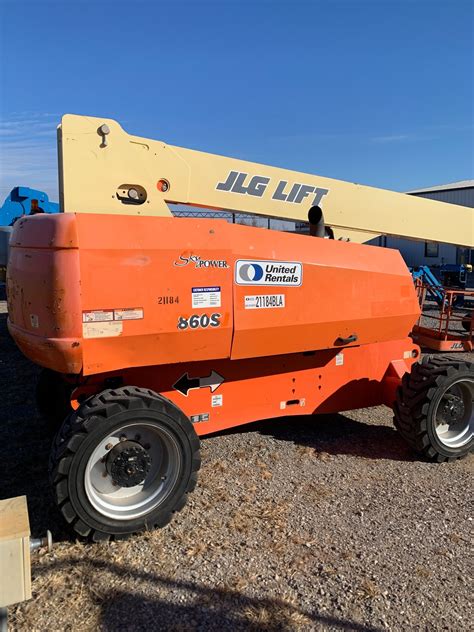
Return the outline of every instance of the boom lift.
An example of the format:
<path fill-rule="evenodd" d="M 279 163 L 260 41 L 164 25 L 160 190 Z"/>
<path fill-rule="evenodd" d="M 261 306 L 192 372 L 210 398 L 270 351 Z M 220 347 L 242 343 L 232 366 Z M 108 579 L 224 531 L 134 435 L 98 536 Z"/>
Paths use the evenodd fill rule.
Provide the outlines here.
<path fill-rule="evenodd" d="M 418 364 L 420 350 L 408 336 L 420 312 L 411 276 L 398 251 L 355 243 L 371 234 L 388 234 L 472 246 L 474 228 L 470 209 L 357 185 L 190 150 L 126 134 L 115 120 L 65 115 L 59 130 L 61 214 L 25 217 L 15 223 L 7 279 L 10 332 L 26 356 L 45 368 L 39 390 L 39 404 L 48 413 L 67 415 L 55 439 L 50 463 L 55 497 L 62 514 L 77 534 L 98 541 L 166 524 L 195 486 L 200 462 L 198 437 L 252 421 L 306 413 L 328 413 L 385 403 L 394 407 L 396 427 L 409 444 L 426 458 L 441 462 L 464 456 L 473 448 L 473 365 L 451 359 L 429 358 Z M 310 222 L 313 238 L 213 220 L 173 218 L 168 205 L 181 203 Z M 332 234 L 351 235 L 351 243 L 326 237 Z"/>

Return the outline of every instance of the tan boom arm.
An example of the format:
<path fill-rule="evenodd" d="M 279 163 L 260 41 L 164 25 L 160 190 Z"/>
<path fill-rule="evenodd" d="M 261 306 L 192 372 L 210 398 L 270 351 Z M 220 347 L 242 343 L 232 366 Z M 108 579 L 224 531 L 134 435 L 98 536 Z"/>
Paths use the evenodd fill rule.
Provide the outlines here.
<path fill-rule="evenodd" d="M 115 120 L 65 114 L 58 129 L 60 188 L 61 208 L 66 212 L 125 214 L 168 216 L 172 214 L 166 204 L 177 203 L 214 209 L 234 211 L 297 221 L 307 221 L 309 208 L 317 204 L 323 209 L 325 222 L 337 230 L 337 234 L 350 234 L 352 239 L 361 230 L 357 242 L 381 234 L 474 247 L 474 218 L 473 209 L 360 185 L 168 145 L 163 142 L 128 135 Z"/>

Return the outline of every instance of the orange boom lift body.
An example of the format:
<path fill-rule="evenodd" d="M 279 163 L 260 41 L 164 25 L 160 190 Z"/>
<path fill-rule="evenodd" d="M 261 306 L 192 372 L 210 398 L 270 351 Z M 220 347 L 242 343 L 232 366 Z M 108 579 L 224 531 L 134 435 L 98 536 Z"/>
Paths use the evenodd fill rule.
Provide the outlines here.
<path fill-rule="evenodd" d="M 58 131 L 61 214 L 23 217 L 16 222 L 11 238 L 7 280 L 9 331 L 25 355 L 43 368 L 36 391 L 39 411 L 61 422 L 50 456 L 50 475 L 57 506 L 76 534 L 97 541 L 166 525 L 196 485 L 200 461 L 198 437 L 256 420 L 303 414 L 328 413 L 381 404 L 393 405 L 395 425 L 409 445 L 426 458 L 443 462 L 464 456 L 472 450 L 474 431 L 474 372 L 468 363 L 434 358 L 418 363 L 419 349 L 408 335 L 421 313 L 412 278 L 398 251 L 363 244 L 377 234 L 387 234 L 474 246 L 471 209 L 449 205 L 450 222 L 444 222 L 446 204 L 176 147 L 126 134 L 116 121 L 66 115 Z M 173 218 L 170 209 L 173 203 L 309 222 L 311 236 L 279 232 L 212 219 Z"/>
<path fill-rule="evenodd" d="M 58 372 L 79 377 L 73 399 L 102 390 L 108 384 L 131 384 L 150 388 L 174 401 L 191 419 L 200 420 L 194 427 L 200 435 L 259 419 L 283 415 L 335 411 L 393 402 L 396 385 L 418 356 L 418 349 L 407 336 L 420 312 L 411 276 L 397 251 L 229 224 L 224 221 L 82 214 L 42 215 L 18 222 L 14 233 L 9 269 L 10 331 L 24 353 L 35 362 Z M 261 279 L 249 278 L 254 273 L 253 261 L 264 272 Z"/>

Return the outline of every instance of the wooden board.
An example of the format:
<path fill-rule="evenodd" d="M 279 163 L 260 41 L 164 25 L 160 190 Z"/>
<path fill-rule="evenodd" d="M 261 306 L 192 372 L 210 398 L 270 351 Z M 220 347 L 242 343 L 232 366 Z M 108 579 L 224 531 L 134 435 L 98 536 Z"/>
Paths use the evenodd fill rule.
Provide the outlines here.
<path fill-rule="evenodd" d="M 26 496 L 20 496 L 13 498 L 0 500 L 0 541 L 10 539 L 26 537 L 30 537 L 30 531 L 28 514 Z"/>
<path fill-rule="evenodd" d="M 5 607 L 31 598 L 30 537 L 30 532 L 26 496 L 0 500 L 0 607 Z"/>

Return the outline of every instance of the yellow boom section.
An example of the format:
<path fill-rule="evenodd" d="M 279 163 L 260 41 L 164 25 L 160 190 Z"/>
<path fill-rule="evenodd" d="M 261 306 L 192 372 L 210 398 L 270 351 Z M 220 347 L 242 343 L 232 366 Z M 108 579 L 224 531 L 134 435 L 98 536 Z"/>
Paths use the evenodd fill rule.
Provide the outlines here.
<path fill-rule="evenodd" d="M 381 234 L 474 247 L 474 218 L 473 209 L 337 180 L 172 146 L 163 142 L 128 135 L 115 120 L 65 114 L 58 129 L 61 205 L 64 212 L 128 214 L 166 216 L 171 214 L 166 203 L 177 203 L 307 222 L 309 208 L 316 204 L 323 209 L 326 223 L 336 229 L 338 235 L 346 233 L 354 240 L 362 241 Z"/>

